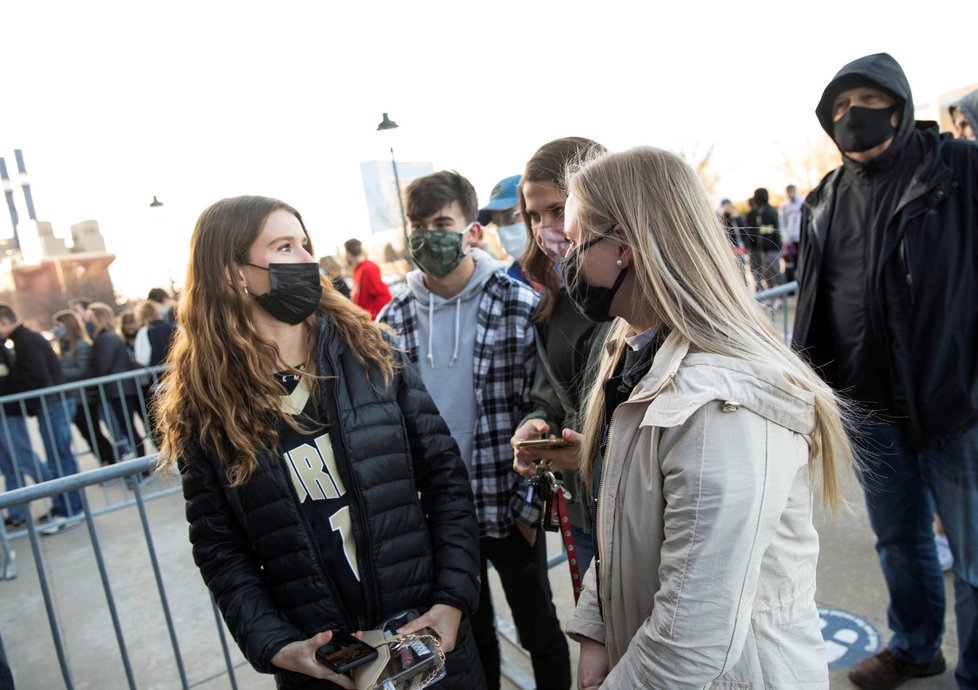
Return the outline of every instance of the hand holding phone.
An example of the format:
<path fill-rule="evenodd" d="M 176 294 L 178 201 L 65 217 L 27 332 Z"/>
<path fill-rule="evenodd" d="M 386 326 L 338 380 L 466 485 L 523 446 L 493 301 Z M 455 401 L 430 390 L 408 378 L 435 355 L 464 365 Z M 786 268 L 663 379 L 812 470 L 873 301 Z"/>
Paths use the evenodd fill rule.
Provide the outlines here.
<path fill-rule="evenodd" d="M 563 448 L 577 445 L 571 441 L 563 438 L 552 437 L 550 438 L 523 439 L 516 442 L 516 445 L 521 448 Z"/>
<path fill-rule="evenodd" d="M 345 674 L 354 668 L 377 658 L 378 652 L 374 647 L 346 632 L 334 631 L 331 640 L 317 649 L 315 655 L 317 660 L 336 674 Z"/>

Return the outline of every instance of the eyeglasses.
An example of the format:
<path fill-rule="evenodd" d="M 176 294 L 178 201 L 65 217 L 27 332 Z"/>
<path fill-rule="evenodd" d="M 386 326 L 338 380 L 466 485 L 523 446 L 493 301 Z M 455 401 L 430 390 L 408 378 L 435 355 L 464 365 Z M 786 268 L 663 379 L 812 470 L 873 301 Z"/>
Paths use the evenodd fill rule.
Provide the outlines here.
<path fill-rule="evenodd" d="M 518 206 L 511 209 L 498 212 L 493 212 L 491 216 L 491 222 L 500 227 L 515 224 L 522 221 L 522 214 Z"/>

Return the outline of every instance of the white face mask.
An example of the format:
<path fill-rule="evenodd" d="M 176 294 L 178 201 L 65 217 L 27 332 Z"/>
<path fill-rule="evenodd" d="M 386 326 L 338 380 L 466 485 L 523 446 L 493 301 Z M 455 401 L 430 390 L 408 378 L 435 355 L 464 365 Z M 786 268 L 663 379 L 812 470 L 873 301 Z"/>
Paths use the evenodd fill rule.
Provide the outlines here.
<path fill-rule="evenodd" d="M 519 259 L 522 256 L 528 242 L 528 236 L 525 224 L 522 222 L 497 227 L 497 232 L 500 242 L 508 255 L 515 259 Z"/>

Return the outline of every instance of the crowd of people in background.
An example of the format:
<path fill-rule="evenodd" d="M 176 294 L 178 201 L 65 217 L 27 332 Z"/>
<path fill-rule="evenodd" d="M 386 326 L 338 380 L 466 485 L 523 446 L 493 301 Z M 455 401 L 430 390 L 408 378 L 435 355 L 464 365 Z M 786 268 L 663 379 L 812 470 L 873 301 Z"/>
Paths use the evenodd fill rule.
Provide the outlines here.
<path fill-rule="evenodd" d="M 162 289 L 125 311 L 79 299 L 53 315 L 54 346 L 0 304 L 0 376 L 0 394 L 19 393 L 170 363 L 162 381 L 130 378 L 111 386 L 5 405 L 0 453 L 7 489 L 77 472 L 69 424 L 104 464 L 147 452 L 146 437 L 160 450 L 160 467 L 181 467 L 195 561 L 246 658 L 284 688 L 355 688 L 354 678 L 318 663 L 314 652 L 338 631 L 372 630 L 396 618 L 400 634 L 432 630 L 446 654 L 443 688 L 500 688 L 500 655 L 487 567 L 496 570 L 539 689 L 568 690 L 572 682 L 568 636 L 580 645 L 577 688 L 720 687 L 828 688 L 828 676 L 814 595 L 819 544 L 813 521 L 817 485 L 829 513 L 843 502 L 847 477 L 860 479 L 889 594 L 890 644 L 848 672 L 856 686 L 876 690 L 943 672 L 944 589 L 938 545 L 950 551 L 957 607 L 959 688 L 978 690 L 978 371 L 975 366 L 978 245 L 978 91 L 950 109 L 956 139 L 916 120 L 910 86 L 894 58 L 880 53 L 851 62 L 825 87 L 815 115 L 842 155 L 842 164 L 804 197 L 792 183 L 776 205 L 763 186 L 740 206 L 725 198 L 715 208 L 692 168 L 677 155 L 647 146 L 615 153 L 584 137 L 548 141 L 495 185 L 481 208 L 473 184 L 454 170 L 413 179 L 404 192 L 411 269 L 394 292 L 358 238 L 344 242 L 344 257 L 317 257 L 301 214 L 284 202 L 257 196 L 221 200 L 203 212 L 194 231 L 186 293 L 179 305 Z M 561 612 L 550 589 L 545 532 L 558 532 L 566 549 L 577 609 Z M 792 348 L 754 295 L 798 281 Z M 80 498 L 72 491 L 52 501 L 50 534 L 78 522 Z M 32 451 L 23 423 L 38 417 L 46 462 Z M 5 526 L 23 526 L 23 509 L 10 510 Z"/>
<path fill-rule="evenodd" d="M 51 340 L 23 324 L 10 306 L 0 304 L 0 336 L 12 343 L 12 349 L 0 348 L 0 395 L 28 394 L 24 401 L 7 403 L 0 418 L 0 468 L 8 490 L 22 486 L 27 476 L 36 482 L 70 475 L 79 471 L 72 445 L 73 426 L 100 466 L 148 454 L 144 436 L 156 438 L 157 430 L 152 402 L 158 377 L 127 377 L 104 384 L 84 384 L 90 380 L 123 374 L 147 367 L 156 367 L 166 360 L 175 329 L 174 298 L 161 288 L 153 288 L 146 299 L 117 313 L 111 305 L 73 297 L 67 308 L 54 313 L 51 318 Z M 74 491 L 54 499 L 51 509 L 37 520 L 44 535 L 55 534 L 79 523 L 82 518 L 80 497 Z M 43 459 L 32 449 L 25 417 L 36 417 L 44 451 Z M 27 523 L 23 507 L 10 510 L 3 523 L 6 529 L 20 529 Z M 31 391 L 72 383 L 82 384 L 60 395 L 30 396 Z"/>

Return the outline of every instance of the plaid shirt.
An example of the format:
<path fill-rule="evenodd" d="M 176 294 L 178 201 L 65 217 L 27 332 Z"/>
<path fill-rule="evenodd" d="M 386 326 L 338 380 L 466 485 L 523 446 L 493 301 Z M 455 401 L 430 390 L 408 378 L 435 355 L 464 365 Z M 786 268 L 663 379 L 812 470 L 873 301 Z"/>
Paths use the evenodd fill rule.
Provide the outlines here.
<path fill-rule="evenodd" d="M 531 408 L 529 395 L 536 367 L 536 347 L 530 317 L 538 303 L 538 296 L 531 288 L 514 280 L 501 271 L 496 271 L 486 280 L 478 308 L 475 351 L 473 364 L 477 412 L 470 477 L 481 536 L 500 538 L 508 535 L 516 519 L 529 525 L 538 525 L 540 508 L 537 498 L 528 506 L 525 499 L 528 482 L 512 470 L 513 452 L 510 440 L 519 423 Z M 399 335 L 399 344 L 413 365 L 418 366 L 417 302 L 410 290 L 406 290 L 391 301 L 379 314 L 378 320 L 391 326 Z"/>

